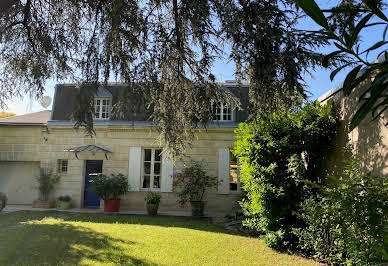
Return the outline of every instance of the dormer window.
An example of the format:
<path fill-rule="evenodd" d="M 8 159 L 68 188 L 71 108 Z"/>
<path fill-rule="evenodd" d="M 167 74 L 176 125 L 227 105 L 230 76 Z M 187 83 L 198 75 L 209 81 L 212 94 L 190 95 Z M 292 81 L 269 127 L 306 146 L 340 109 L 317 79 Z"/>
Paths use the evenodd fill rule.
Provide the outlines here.
<path fill-rule="evenodd" d="M 233 117 L 232 112 L 233 111 L 231 106 L 227 104 L 223 103 L 212 103 L 212 109 L 213 117 L 213 121 L 232 121 Z"/>
<path fill-rule="evenodd" d="M 94 105 L 95 111 L 94 118 L 97 119 L 109 119 L 110 109 L 110 98 L 95 98 L 94 101 Z"/>

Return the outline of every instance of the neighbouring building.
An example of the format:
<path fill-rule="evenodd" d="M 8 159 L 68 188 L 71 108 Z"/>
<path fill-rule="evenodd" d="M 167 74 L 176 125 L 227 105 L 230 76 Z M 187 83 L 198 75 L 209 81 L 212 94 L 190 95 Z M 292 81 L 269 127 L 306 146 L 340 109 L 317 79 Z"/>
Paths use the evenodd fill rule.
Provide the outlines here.
<path fill-rule="evenodd" d="M 235 138 L 234 130 L 240 122 L 245 121 L 247 116 L 245 111 L 248 99 L 248 86 L 239 86 L 235 83 L 227 82 L 222 84 L 222 87 L 240 99 L 244 110 L 223 104 L 213 106 L 214 120 L 207 128 L 201 128 L 196 131 L 196 136 L 191 148 L 187 150 L 185 159 L 163 159 L 162 150 L 157 140 L 158 134 L 148 119 L 149 115 L 141 107 L 139 112 L 129 112 L 118 116 L 111 113 L 112 106 L 119 100 L 123 92 L 123 84 L 110 83 L 104 86 L 100 86 L 94 100 L 95 113 L 94 122 L 95 136 L 92 138 L 85 135 L 82 130 L 75 131 L 70 116 L 76 106 L 79 89 L 73 84 L 60 84 L 56 86 L 52 111 L 47 111 L 0 119 L 0 191 L 5 191 L 8 195 L 10 204 L 30 204 L 38 198 L 36 178 L 41 168 L 53 167 L 61 177 L 52 196 L 70 195 L 74 207 L 98 207 L 101 203 L 91 190 L 91 177 L 98 173 L 121 173 L 127 176 L 130 190 L 122 199 L 121 209 L 134 210 L 145 208 L 144 196 L 147 191 L 159 191 L 162 195 L 160 210 L 182 210 L 177 201 L 172 185 L 172 172 L 181 170 L 190 160 L 203 161 L 207 172 L 218 177 L 219 183 L 217 188 L 207 192 L 205 199 L 207 203 L 206 211 L 222 213 L 234 213 L 239 207 L 238 202 L 240 198 L 239 177 L 236 160 L 229 151 L 234 146 Z"/>

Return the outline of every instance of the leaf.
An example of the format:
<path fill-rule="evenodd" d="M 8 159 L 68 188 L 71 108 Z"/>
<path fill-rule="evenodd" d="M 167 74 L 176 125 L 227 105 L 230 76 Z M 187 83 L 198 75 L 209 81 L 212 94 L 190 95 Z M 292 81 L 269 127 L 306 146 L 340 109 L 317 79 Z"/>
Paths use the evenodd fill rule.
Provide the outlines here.
<path fill-rule="evenodd" d="M 330 58 L 331 58 L 338 54 L 342 53 L 342 51 L 336 51 L 334 52 L 333 52 L 327 55 L 325 55 L 322 61 L 322 66 L 327 68 L 328 67 Z"/>
<path fill-rule="evenodd" d="M 375 14 L 380 18 L 388 22 L 388 19 L 378 7 L 377 4 L 380 1 L 370 0 L 363 0 L 363 1 L 372 11 Z"/>
<path fill-rule="evenodd" d="M 372 112 L 372 114 L 373 120 L 377 119 L 387 108 L 388 110 L 388 96 L 384 101 L 373 107 Z M 383 108 L 377 115 L 375 114 L 376 112 L 380 107 L 384 107 Z"/>
<path fill-rule="evenodd" d="M 321 11 L 319 7 L 315 2 L 314 0 L 295 0 L 296 4 L 303 9 L 306 14 L 312 18 L 315 22 L 323 27 L 328 30 L 329 30 L 328 22 L 322 11 Z"/>
<path fill-rule="evenodd" d="M 340 45 L 339 43 L 335 42 L 334 43 L 334 44 L 336 47 L 344 52 L 352 54 L 350 53 L 352 52 L 348 49 Z"/>
<path fill-rule="evenodd" d="M 353 81 L 354 81 L 358 74 L 360 69 L 361 69 L 362 65 L 358 65 L 358 66 L 354 68 L 354 69 L 349 72 L 344 81 L 342 90 L 343 88 L 344 95 L 348 96 L 354 87 L 355 86 L 352 86 Z"/>
<path fill-rule="evenodd" d="M 350 124 L 350 131 L 351 131 L 356 127 L 359 125 L 359 124 L 366 116 L 372 109 L 375 103 L 381 94 L 388 86 L 388 82 L 384 83 L 385 84 L 379 86 L 378 82 L 377 81 L 373 87 L 373 83 L 369 89 L 371 92 L 371 97 L 368 99 L 366 101 L 357 111 L 355 115 L 353 117 Z M 388 74 L 385 74 L 381 79 L 385 80 L 388 76 Z"/>
<path fill-rule="evenodd" d="M 366 53 L 366 52 L 370 53 L 369 52 L 378 48 L 388 43 L 388 41 L 379 41 L 369 48 L 361 53 L 362 54 Z"/>
<path fill-rule="evenodd" d="M 384 30 L 383 35 L 383 40 L 384 42 L 386 38 L 386 34 L 388 29 L 388 23 Z"/>
<path fill-rule="evenodd" d="M 338 73 L 339 72 L 346 67 L 351 65 L 355 63 L 352 62 L 350 63 L 346 63 L 348 64 L 343 65 L 331 72 L 330 76 L 330 80 L 333 81 L 334 78 Z"/>
<path fill-rule="evenodd" d="M 353 33 L 352 31 L 351 41 L 350 41 L 352 45 L 353 46 L 360 32 L 365 26 L 365 25 L 373 15 L 371 12 L 370 14 L 366 15 L 357 25 L 354 29 Z"/>

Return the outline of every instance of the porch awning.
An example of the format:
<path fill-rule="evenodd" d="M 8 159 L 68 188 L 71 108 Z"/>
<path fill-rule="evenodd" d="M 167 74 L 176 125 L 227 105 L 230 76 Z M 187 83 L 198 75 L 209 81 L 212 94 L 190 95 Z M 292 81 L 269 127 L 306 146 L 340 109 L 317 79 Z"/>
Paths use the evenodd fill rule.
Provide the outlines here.
<path fill-rule="evenodd" d="M 106 159 L 108 159 L 107 154 L 112 152 L 108 150 L 98 146 L 94 145 L 87 145 L 83 146 L 79 146 L 66 149 L 63 150 L 66 152 L 74 152 L 77 159 L 79 159 L 78 157 L 78 153 L 81 152 L 89 152 L 94 154 L 100 152 L 105 154 Z"/>

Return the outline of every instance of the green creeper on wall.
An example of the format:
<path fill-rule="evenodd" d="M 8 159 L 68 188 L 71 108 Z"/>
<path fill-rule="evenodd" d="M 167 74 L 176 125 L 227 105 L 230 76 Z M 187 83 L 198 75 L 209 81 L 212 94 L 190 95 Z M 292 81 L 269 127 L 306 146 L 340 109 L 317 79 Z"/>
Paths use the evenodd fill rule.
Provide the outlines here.
<path fill-rule="evenodd" d="M 7 197 L 5 193 L 1 192 L 0 193 L 0 211 L 1 211 L 5 208 L 7 201 Z"/>

